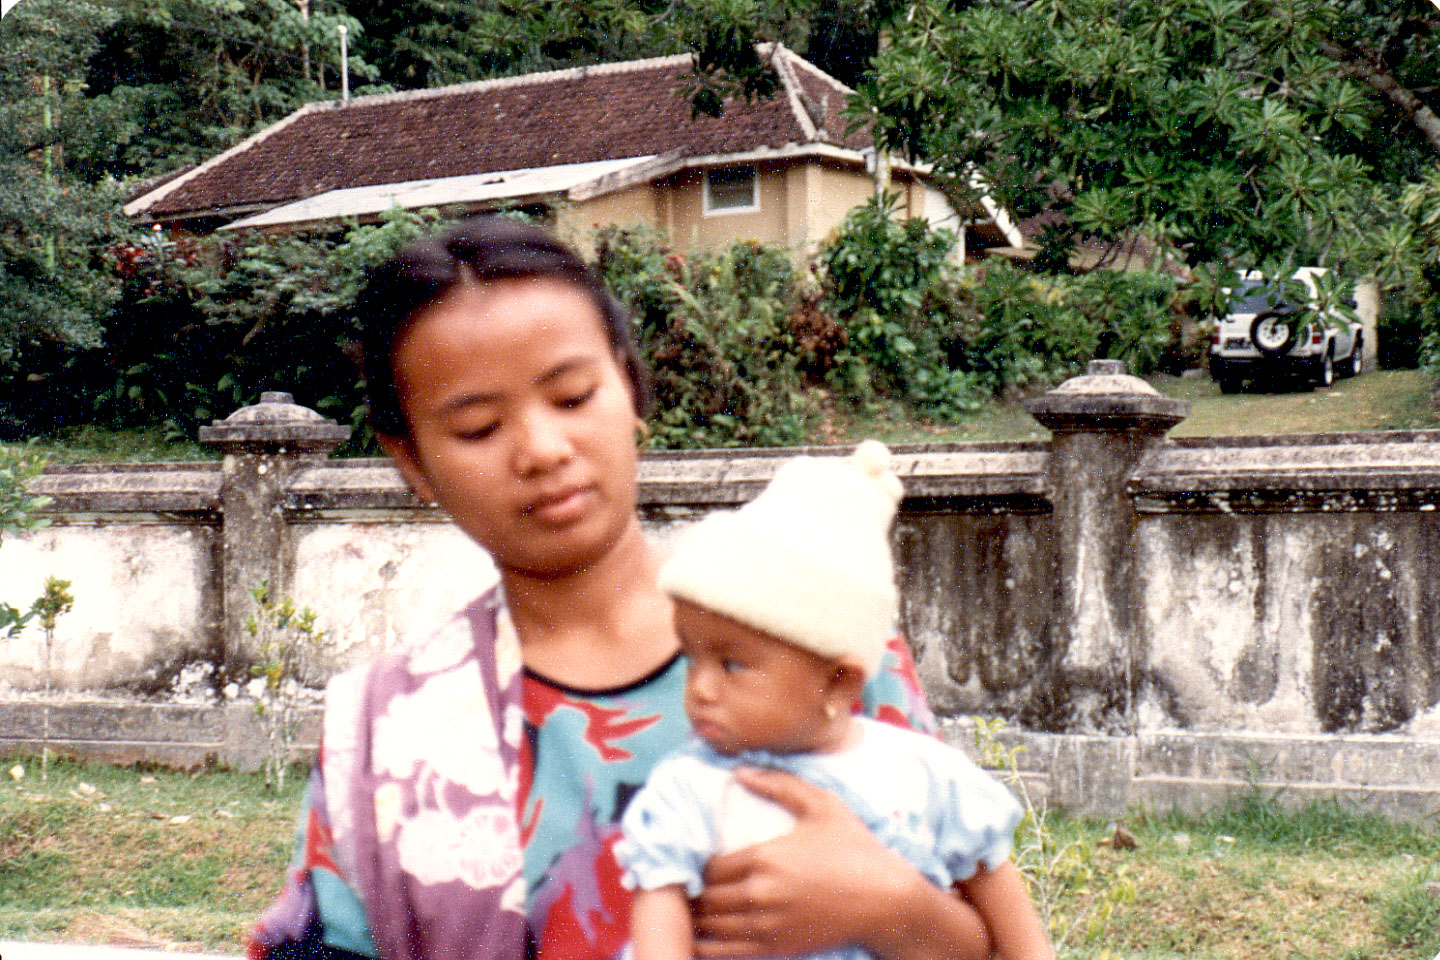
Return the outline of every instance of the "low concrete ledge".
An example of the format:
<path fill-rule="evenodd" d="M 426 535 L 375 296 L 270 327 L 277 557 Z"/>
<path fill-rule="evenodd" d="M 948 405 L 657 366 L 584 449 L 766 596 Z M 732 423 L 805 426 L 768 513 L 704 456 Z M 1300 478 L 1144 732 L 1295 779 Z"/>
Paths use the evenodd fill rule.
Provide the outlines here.
<path fill-rule="evenodd" d="M 161 514 L 173 519 L 213 520 L 219 508 L 221 469 L 219 462 L 61 465 L 49 467 L 28 486 L 30 492 L 50 496 L 54 502 L 44 511 L 54 522 L 62 523 L 102 516 L 112 519 L 125 519 L 128 515 Z"/>
<path fill-rule="evenodd" d="M 1407 821 L 1431 820 L 1440 815 L 1440 740 L 1378 735 L 1356 736 L 1289 736 L 1191 732 L 1156 732 L 1127 737 L 1049 734 L 1008 729 L 998 739 L 1008 747 L 1024 747 L 1019 756 L 1020 773 L 1033 798 L 1079 814 L 1115 818 L 1138 805 L 1161 811 L 1177 808 L 1191 813 L 1213 808 L 1258 789 L 1289 807 L 1331 798 L 1353 808 Z M 973 723 L 962 719 L 948 722 L 942 732 L 945 741 L 976 757 Z"/>
<path fill-rule="evenodd" d="M 189 705 L 122 701 L 90 701 L 51 703 L 49 747 L 56 755 L 109 763 L 154 763 L 186 769 L 216 763 L 242 770 L 256 770 L 262 765 L 266 735 L 252 703 L 200 704 Z M 0 756 L 23 754 L 38 755 L 44 744 L 44 704 L 39 700 L 0 703 Z M 296 744 L 302 756 L 312 756 L 319 741 L 320 713 L 317 707 L 305 711 Z"/>
<path fill-rule="evenodd" d="M 1048 447 L 1042 442 L 1001 443 L 898 445 L 892 448 L 894 466 L 906 489 L 906 511 L 1048 511 L 1044 475 Z M 190 519 L 210 522 L 218 519 L 222 476 L 220 463 L 161 463 L 129 465 L 93 464 L 53 467 L 32 484 L 33 491 L 54 498 L 47 512 L 58 523 L 102 520 Z M 638 498 L 645 509 L 747 503 L 763 488 L 781 462 L 797 455 L 844 456 L 850 448 L 804 447 L 735 451 L 724 450 L 647 453 L 641 457 Z M 372 512 L 374 520 L 446 520 L 435 508 L 414 496 L 389 460 L 372 458 L 321 462 L 299 467 L 284 485 L 282 508 L 292 522 L 350 519 Z"/>
<path fill-rule="evenodd" d="M 1351 807 L 1413 822 L 1440 816 L 1440 739 L 1379 736 L 1274 736 L 1187 732 L 1154 732 L 1130 737 L 1048 734 L 1009 729 L 999 736 L 1006 746 L 1021 746 L 1020 772 L 1033 798 L 1078 814 L 1114 818 L 1137 806 L 1162 811 L 1175 808 L 1193 812 L 1215 807 L 1258 788 L 1288 805 L 1333 798 Z M 251 703 L 181 705 L 124 701 L 58 702 L 50 705 L 51 750 L 61 755 L 115 763 L 151 762 L 186 768 L 217 762 L 243 771 L 257 769 L 263 760 L 264 731 Z M 44 724 L 42 701 L 0 702 L 0 755 L 35 754 L 41 749 Z M 976 757 L 972 722 L 962 719 L 946 722 L 941 733 L 946 742 Z M 307 709 L 298 741 L 302 754 L 313 753 L 319 734 L 319 710 Z"/>
<path fill-rule="evenodd" d="M 1190 511 L 1223 512 L 1390 510 L 1433 510 L 1440 502 L 1440 431 L 1396 431 L 1388 432 L 1216 438 L 1191 438 L 1168 441 L 1149 452 L 1132 474 L 1126 488 L 1137 500 L 1137 508 L 1146 512 Z"/>
<path fill-rule="evenodd" d="M 1019 503 L 1039 509 L 1044 507 L 1046 444 L 1039 442 L 903 445 L 891 446 L 893 468 L 904 484 L 907 501 L 904 510 L 932 508 L 942 501 L 955 501 L 948 506 L 965 510 L 968 501 Z M 643 506 L 741 504 L 757 495 L 782 461 L 795 456 L 842 456 L 850 453 L 850 447 L 802 447 L 735 451 L 715 451 L 645 454 L 640 467 L 640 499 Z"/>
<path fill-rule="evenodd" d="M 294 520 L 319 519 L 340 512 L 363 510 L 401 511 L 405 521 L 420 519 L 419 514 L 438 511 L 412 493 L 389 459 L 366 459 L 338 460 L 301 468 L 291 477 L 284 490 L 283 510 Z"/>

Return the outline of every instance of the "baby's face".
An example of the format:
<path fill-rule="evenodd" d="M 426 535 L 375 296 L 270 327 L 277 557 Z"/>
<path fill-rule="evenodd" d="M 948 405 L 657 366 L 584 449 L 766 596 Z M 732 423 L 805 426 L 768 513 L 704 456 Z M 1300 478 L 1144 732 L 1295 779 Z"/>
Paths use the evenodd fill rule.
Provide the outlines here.
<path fill-rule="evenodd" d="M 685 707 L 694 731 L 719 752 L 729 755 L 753 748 L 778 753 L 811 752 L 832 749 L 837 726 L 834 715 L 836 663 L 707 610 L 677 599 L 675 620 L 682 650 L 689 660 Z"/>

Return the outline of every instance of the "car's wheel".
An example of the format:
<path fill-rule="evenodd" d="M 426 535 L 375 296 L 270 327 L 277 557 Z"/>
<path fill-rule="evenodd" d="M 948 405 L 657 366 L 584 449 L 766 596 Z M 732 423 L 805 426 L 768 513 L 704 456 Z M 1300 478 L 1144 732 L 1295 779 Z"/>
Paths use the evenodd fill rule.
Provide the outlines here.
<path fill-rule="evenodd" d="M 1227 374 L 1217 377 L 1216 381 L 1222 394 L 1235 394 L 1241 391 L 1243 381 L 1238 377 L 1232 374 Z"/>
<path fill-rule="evenodd" d="M 1276 311 L 1269 311 L 1257 315 L 1252 323 L 1250 331 L 1251 341 L 1262 354 L 1273 358 L 1285 355 L 1295 344 L 1299 329 L 1291 313 Z"/>
<path fill-rule="evenodd" d="M 1333 385 L 1335 378 L 1335 366 L 1332 354 L 1328 350 L 1316 365 L 1312 381 L 1316 387 L 1327 388 Z"/>

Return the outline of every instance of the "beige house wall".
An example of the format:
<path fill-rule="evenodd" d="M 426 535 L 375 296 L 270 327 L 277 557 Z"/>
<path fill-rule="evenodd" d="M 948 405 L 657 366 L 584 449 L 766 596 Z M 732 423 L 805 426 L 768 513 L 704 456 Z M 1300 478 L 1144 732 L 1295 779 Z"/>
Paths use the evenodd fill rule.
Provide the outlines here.
<path fill-rule="evenodd" d="M 667 181 L 670 236 L 675 247 L 682 251 L 693 249 L 720 249 L 740 240 L 753 240 L 772 245 L 787 246 L 793 243 L 787 226 L 789 219 L 789 206 L 786 168 L 775 164 L 756 164 L 756 178 L 759 209 L 755 211 L 705 215 L 703 203 L 703 170 L 686 171 Z"/>
<path fill-rule="evenodd" d="M 845 216 L 855 207 L 865 203 L 873 194 L 874 182 L 862 167 L 848 168 L 812 163 L 806 165 L 809 173 L 805 184 L 807 191 L 805 202 L 808 220 L 808 231 L 803 237 L 813 247 L 832 237 Z"/>
<path fill-rule="evenodd" d="M 559 236 L 588 254 L 593 253 L 593 237 L 597 227 L 610 225 L 635 226 L 664 229 L 662 190 L 651 184 L 642 184 L 559 208 L 555 213 L 554 228 Z"/>
<path fill-rule="evenodd" d="M 676 251 L 720 249 L 740 240 L 751 240 L 808 253 L 833 236 L 846 214 L 872 197 L 874 181 L 862 167 L 809 159 L 756 165 L 759 210 L 707 215 L 704 210 L 704 170 L 687 170 L 651 184 L 643 184 L 558 209 L 553 224 L 562 237 L 589 252 L 596 225 L 650 226 L 669 238 Z M 891 185 L 906 216 L 924 216 L 924 186 L 898 176 Z"/>

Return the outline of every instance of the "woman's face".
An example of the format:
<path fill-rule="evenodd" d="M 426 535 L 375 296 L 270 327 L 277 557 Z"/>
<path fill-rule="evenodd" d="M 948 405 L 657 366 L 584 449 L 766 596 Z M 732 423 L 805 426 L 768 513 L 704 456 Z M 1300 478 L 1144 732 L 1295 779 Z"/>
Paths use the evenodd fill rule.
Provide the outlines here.
<path fill-rule="evenodd" d="M 466 533 L 488 550 L 501 570 L 546 577 L 575 572 L 596 562 L 637 522 L 634 511 L 637 461 L 633 399 L 617 356 L 608 343 L 598 308 L 582 289 L 558 279 L 534 278 L 485 283 L 464 282 L 418 314 L 396 344 L 393 361 L 399 400 L 411 429 L 409 437 L 380 439 L 417 495 L 438 503 Z"/>

